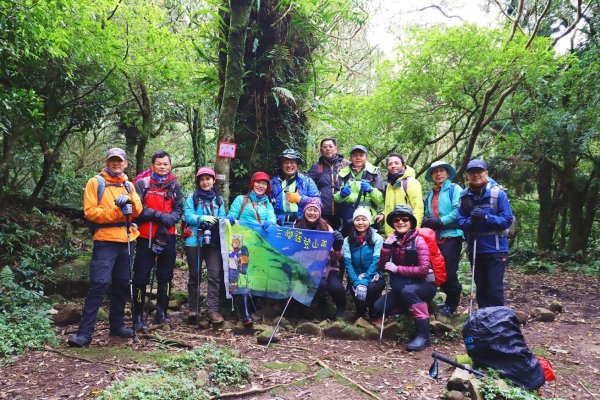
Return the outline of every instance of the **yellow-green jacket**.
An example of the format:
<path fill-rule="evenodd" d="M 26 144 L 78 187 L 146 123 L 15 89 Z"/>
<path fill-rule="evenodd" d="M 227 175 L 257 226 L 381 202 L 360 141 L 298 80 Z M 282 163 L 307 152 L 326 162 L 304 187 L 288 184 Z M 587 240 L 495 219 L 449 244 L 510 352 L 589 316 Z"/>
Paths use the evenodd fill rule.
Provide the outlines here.
<path fill-rule="evenodd" d="M 392 211 L 396 205 L 403 204 L 409 205 L 413 210 L 414 215 L 417 221 L 417 227 L 419 227 L 422 221 L 424 213 L 424 205 L 421 184 L 415 177 L 415 171 L 411 166 L 406 166 L 405 172 L 392 186 L 389 182 L 385 188 L 384 215 L 384 231 L 387 237 L 393 232 L 393 229 L 385 223 L 388 213 Z"/>

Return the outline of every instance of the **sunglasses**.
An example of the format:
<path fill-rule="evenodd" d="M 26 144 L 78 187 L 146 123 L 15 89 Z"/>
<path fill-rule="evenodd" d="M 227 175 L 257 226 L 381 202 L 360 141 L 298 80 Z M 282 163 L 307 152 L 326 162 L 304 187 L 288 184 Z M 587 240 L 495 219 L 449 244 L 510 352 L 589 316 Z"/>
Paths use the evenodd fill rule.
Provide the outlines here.
<path fill-rule="evenodd" d="M 410 218 L 408 217 L 395 217 L 393 220 L 394 223 L 405 222 L 405 223 L 410 222 Z"/>

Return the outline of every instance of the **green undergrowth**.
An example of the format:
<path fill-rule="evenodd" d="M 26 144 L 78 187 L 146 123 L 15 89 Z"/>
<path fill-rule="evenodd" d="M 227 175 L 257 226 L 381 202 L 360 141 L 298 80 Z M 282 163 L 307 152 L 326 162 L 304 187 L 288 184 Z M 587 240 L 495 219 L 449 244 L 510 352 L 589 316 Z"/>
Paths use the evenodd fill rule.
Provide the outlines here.
<path fill-rule="evenodd" d="M 482 378 L 479 390 L 480 394 L 482 395 L 484 400 L 538 400 L 541 398 L 537 395 L 537 391 L 529 391 L 522 388 L 511 385 L 509 382 L 500 380 L 495 372 L 490 371 L 491 375 L 488 377 Z M 560 398 L 548 398 L 548 400 L 564 400 Z"/>
<path fill-rule="evenodd" d="M 104 361 L 112 359 L 117 359 L 123 361 L 131 361 L 141 363 L 156 364 L 160 364 L 164 362 L 172 355 L 166 351 L 160 350 L 146 352 L 132 349 L 131 348 L 113 347 L 98 347 L 96 348 L 70 348 L 62 350 L 67 354 L 73 354 L 89 360 L 97 360 Z"/>
<path fill-rule="evenodd" d="M 294 372 L 302 372 L 306 371 L 309 367 L 305 364 L 301 363 L 287 363 L 276 361 L 271 362 L 267 362 L 261 365 L 261 368 L 268 369 L 282 370 L 286 370 Z"/>
<path fill-rule="evenodd" d="M 154 360 L 159 366 L 159 370 L 152 373 L 136 373 L 129 376 L 122 381 L 114 383 L 102 392 L 100 398 L 106 400 L 123 400 L 127 399 L 136 400 L 158 400 L 191 398 L 198 399 L 207 399 L 212 395 L 218 394 L 221 388 L 226 386 L 241 385 L 249 382 L 252 371 L 248 360 L 238 358 L 238 354 L 234 350 L 216 347 L 210 343 L 191 350 L 171 355 L 163 355 Z"/>

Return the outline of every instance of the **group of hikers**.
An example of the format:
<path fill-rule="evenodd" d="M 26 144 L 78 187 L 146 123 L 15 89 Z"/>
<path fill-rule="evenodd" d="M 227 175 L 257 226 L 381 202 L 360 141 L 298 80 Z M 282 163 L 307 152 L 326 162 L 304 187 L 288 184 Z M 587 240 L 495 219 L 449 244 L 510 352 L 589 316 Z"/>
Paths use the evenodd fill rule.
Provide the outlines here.
<path fill-rule="evenodd" d="M 508 242 L 507 235 L 513 216 L 506 192 L 488 175 L 487 164 L 481 159 L 470 160 L 466 168 L 467 189 L 455 184 L 456 170 L 445 161 L 436 161 L 426 170 L 425 179 L 432 185 L 424 196 L 414 169 L 407 165 L 400 154 L 392 153 L 386 158 L 387 175 L 384 182 L 380 169 L 368 161 L 368 149 L 361 145 L 352 146 L 348 160 L 338 153 L 335 138 L 324 138 L 320 143 L 321 156 L 305 174 L 300 171 L 305 162 L 297 150 L 287 149 L 278 157 L 278 169 L 273 177 L 258 171 L 252 177 L 246 193 L 236 196 L 227 212 L 224 200 L 215 188 L 216 173 L 206 165 L 197 171 L 194 192 L 185 199 L 176 177 L 171 171 L 171 156 L 163 150 L 153 153 L 151 169 L 137 176 L 132 185 L 123 171 L 128 167 L 126 152 L 118 148 L 109 148 L 102 171 L 88 181 L 84 194 L 84 213 L 95 229 L 90 274 L 90 287 L 85 299 L 78 332 L 67 339 L 70 346 L 83 347 L 90 345 L 99 307 L 110 284 L 109 335 L 127 338 L 134 337 L 134 330 L 145 330 L 144 307 L 147 287 L 154 267 L 157 284 L 155 323 L 169 323 L 168 306 L 176 254 L 176 225 L 182 217 L 186 223 L 184 248 L 189 268 L 188 297 L 188 323 L 197 324 L 199 319 L 199 284 L 203 264 L 207 271 L 206 317 L 215 325 L 224 321 L 219 311 L 220 293 L 224 285 L 218 220 L 227 219 L 231 225 L 240 222 L 259 224 L 266 230 L 274 225 L 333 232 L 333 244 L 316 296 L 322 300 L 327 293 L 335 304 L 337 318 L 346 319 L 346 294 L 352 294 L 357 316 L 378 324 L 383 316 L 400 309 L 409 312 L 415 323 L 415 336 L 405 345 L 408 351 L 420 351 L 430 345 L 428 304 L 437 292 L 427 237 L 436 243 L 445 263 L 446 279 L 440 289 L 447 295 L 439 310 L 448 317 L 456 313 L 462 289 L 457 275 L 463 242 L 466 238 L 468 259 L 475 269 L 476 297 L 479 308 L 504 305 L 504 273 L 507 263 Z M 236 295 L 241 323 L 250 326 L 253 322 L 251 295 Z M 133 329 L 125 327 L 125 304 L 129 296 L 133 303 Z M 135 245 L 132 285 L 129 284 L 133 242 Z"/>

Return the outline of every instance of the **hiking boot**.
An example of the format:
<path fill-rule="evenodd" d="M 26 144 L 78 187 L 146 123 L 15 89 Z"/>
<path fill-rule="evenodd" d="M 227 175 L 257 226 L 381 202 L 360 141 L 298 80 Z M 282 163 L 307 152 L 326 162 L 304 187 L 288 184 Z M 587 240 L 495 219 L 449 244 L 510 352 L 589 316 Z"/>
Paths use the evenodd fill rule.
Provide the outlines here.
<path fill-rule="evenodd" d="M 211 323 L 216 324 L 220 324 L 224 322 L 224 318 L 223 317 L 219 312 L 214 311 L 208 313 L 208 317 Z"/>
<path fill-rule="evenodd" d="M 137 331 L 145 331 L 147 330 L 147 326 L 145 326 L 142 313 L 137 313 L 135 314 L 134 315 L 134 329 Z"/>
<path fill-rule="evenodd" d="M 193 313 L 194 314 L 190 313 L 187 318 L 187 324 L 190 325 L 194 326 L 198 324 L 199 319 L 197 314 Z"/>
<path fill-rule="evenodd" d="M 447 305 L 444 305 L 438 309 L 439 314 L 444 316 L 447 317 L 451 317 L 455 315 L 456 311 L 454 308 Z"/>
<path fill-rule="evenodd" d="M 431 342 L 429 332 L 429 319 L 415 320 L 415 336 L 406 346 L 406 351 L 421 351 L 431 345 Z"/>
<path fill-rule="evenodd" d="M 157 289 L 157 305 L 155 319 L 156 324 L 168 324 L 173 321 L 167 316 L 167 314 L 169 299 L 171 284 L 170 282 L 159 282 Z"/>
<path fill-rule="evenodd" d="M 70 347 L 75 347 L 79 348 L 88 347 L 91 342 L 91 338 L 88 337 L 80 334 L 72 334 L 74 335 L 70 335 L 67 342 Z"/>
<path fill-rule="evenodd" d="M 161 307 L 157 307 L 155 318 L 155 322 L 158 324 L 170 324 L 172 321 L 167 315 L 166 309 L 164 309 Z"/>
<path fill-rule="evenodd" d="M 134 333 L 132 329 L 122 326 L 118 328 L 111 328 L 109 332 L 109 335 L 123 338 L 130 338 L 134 337 Z"/>
<path fill-rule="evenodd" d="M 250 299 L 249 295 L 241 295 L 242 307 L 242 315 L 241 317 L 242 325 L 246 326 L 248 325 L 252 325 L 253 321 L 250 310 L 250 305 L 249 303 Z"/>

